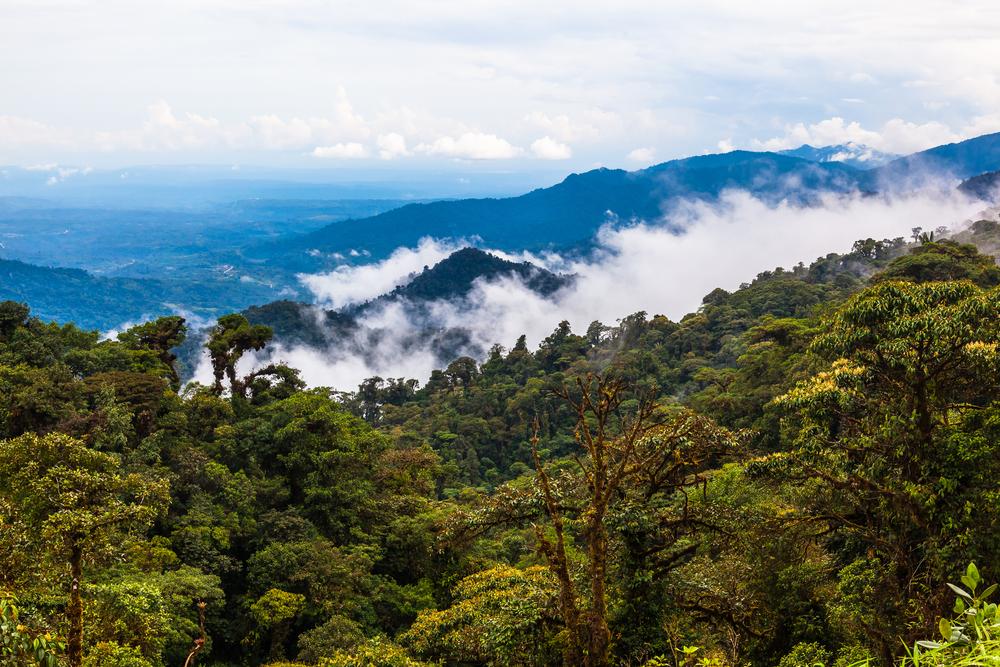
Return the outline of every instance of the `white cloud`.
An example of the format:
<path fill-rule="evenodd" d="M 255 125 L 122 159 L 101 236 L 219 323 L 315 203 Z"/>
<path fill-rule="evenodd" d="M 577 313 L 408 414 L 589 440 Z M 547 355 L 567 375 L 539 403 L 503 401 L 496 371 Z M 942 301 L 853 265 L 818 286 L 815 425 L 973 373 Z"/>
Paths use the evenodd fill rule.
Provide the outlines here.
<path fill-rule="evenodd" d="M 429 144 L 422 144 L 417 146 L 416 151 L 431 155 L 437 155 L 459 159 L 480 160 L 487 160 L 510 159 L 518 156 L 524 151 L 496 135 L 478 132 L 467 132 L 456 138 L 448 136 L 442 137 Z"/>
<path fill-rule="evenodd" d="M 685 231 L 678 236 L 661 222 L 601 231 L 595 253 L 585 260 L 572 260 L 551 254 L 529 259 L 576 276 L 576 282 L 551 298 L 542 298 L 514 278 L 476 285 L 468 303 L 438 302 L 430 307 L 431 322 L 413 320 L 399 304 L 364 315 L 362 326 L 379 331 L 378 335 L 331 341 L 329 349 L 279 348 L 268 351 L 271 359 L 285 359 L 301 369 L 306 382 L 349 390 L 370 375 L 414 377 L 425 382 L 431 370 L 451 360 L 436 359 L 429 344 L 414 344 L 414 335 L 419 329 L 461 327 L 469 331 L 473 343 L 465 352 L 484 352 L 495 342 L 510 347 L 522 333 L 535 346 L 564 318 L 580 333 L 595 319 L 609 323 L 634 312 L 663 313 L 676 321 L 699 307 L 702 297 L 717 287 L 733 290 L 759 272 L 780 265 L 788 268 L 834 251 L 845 251 L 859 238 L 890 238 L 908 235 L 912 226 L 958 225 L 976 213 L 983 204 L 955 197 L 915 196 L 893 200 L 863 197 L 828 197 L 822 206 L 802 208 L 785 204 L 770 206 L 741 191 L 727 194 L 717 206 L 698 202 L 678 211 L 669 221 Z M 398 251 L 387 261 L 331 275 L 303 277 L 305 282 L 324 305 L 362 301 L 405 281 L 406 274 L 438 260 L 458 245 L 424 241 L 415 249 Z M 370 283 L 373 288 L 361 294 L 356 286 Z"/>
<path fill-rule="evenodd" d="M 847 79 L 853 83 L 868 84 L 873 84 L 877 82 L 875 78 L 871 75 L 865 72 L 856 72 L 851 74 Z"/>
<path fill-rule="evenodd" d="M 243 161 L 243 151 L 286 151 L 275 163 L 304 162 L 311 148 L 360 141 L 377 156 L 376 137 L 396 133 L 406 138 L 407 150 L 486 129 L 516 148 L 544 136 L 573 147 L 574 166 L 616 162 L 634 146 L 657 146 L 662 158 L 690 155 L 726 136 L 739 146 L 785 134 L 783 127 L 851 113 L 864 129 L 878 132 L 894 116 L 918 127 L 935 122 L 962 136 L 975 119 L 1000 109 L 1000 69 L 995 36 L 1000 30 L 1000 14 L 985 0 L 949 4 L 938 0 L 874 3 L 869 0 L 818 0 L 813 4 L 771 0 L 747 4 L 680 0 L 664 4 L 638 0 L 536 3 L 525 0 L 471 2 L 458 13 L 445 2 L 378 0 L 358 5 L 297 0 L 238 3 L 231 0 L 142 4 L 105 0 L 101 2 L 0 2 L 0 62 L 31 62 L 31 68 L 0 68 L 5 103 L 0 123 L 0 152 L 20 163 L 53 160 L 121 166 L 143 151 L 142 161 Z M 144 119 L 141 109 L 161 97 L 170 104 Z M 912 133 L 932 135 L 933 127 L 910 131 L 901 146 L 920 145 Z M 844 99 L 865 99 L 864 106 L 850 106 Z"/>
<path fill-rule="evenodd" d="M 524 117 L 525 122 L 546 132 L 558 141 L 567 142 L 589 141 L 598 138 L 600 132 L 593 122 L 575 122 L 566 114 L 560 114 L 550 115 L 541 111 L 533 111 Z M 592 111 L 585 114 L 594 118 L 596 122 L 607 125 L 617 119 L 617 115 L 596 111 Z"/>
<path fill-rule="evenodd" d="M 386 259 L 376 263 L 360 265 L 344 265 L 329 273 L 300 276 L 300 280 L 315 296 L 320 303 L 332 308 L 339 308 L 363 302 L 385 293 L 406 282 L 415 273 L 440 261 L 463 245 L 458 241 L 440 242 L 431 239 L 422 239 L 416 248 L 399 248 Z"/>
<path fill-rule="evenodd" d="M 293 118 L 287 121 L 273 114 L 252 117 L 247 124 L 247 136 L 253 136 L 264 147 L 272 149 L 292 149 L 306 145 L 312 141 L 314 136 L 314 128 L 310 123 L 298 118 Z"/>
<path fill-rule="evenodd" d="M 368 150 L 363 144 L 355 142 L 341 143 L 328 146 L 319 146 L 314 149 L 311 154 L 315 157 L 320 158 L 351 159 L 364 158 L 368 156 Z"/>
<path fill-rule="evenodd" d="M 45 147 L 66 145 L 71 144 L 71 133 L 58 129 L 37 121 L 12 115 L 0 115 L 0 147 L 27 146 L 32 147 Z"/>
<path fill-rule="evenodd" d="M 651 147 L 641 147 L 634 149 L 627 154 L 626 159 L 632 162 L 644 165 L 651 165 L 655 159 L 655 149 Z"/>
<path fill-rule="evenodd" d="M 752 145 L 759 150 L 779 150 L 798 147 L 803 144 L 821 146 L 851 143 L 864 145 L 884 152 L 904 154 L 918 151 L 942 144 L 962 140 L 965 133 L 957 133 L 944 124 L 934 121 L 918 124 L 895 118 L 888 121 L 878 130 L 865 129 L 858 121 L 847 122 L 841 117 L 833 117 L 807 126 L 803 122 L 785 127 L 785 135 L 763 141 L 755 140 Z"/>
<path fill-rule="evenodd" d="M 531 150 L 536 157 L 547 160 L 564 160 L 572 157 L 572 149 L 566 144 L 558 142 L 550 137 L 546 136 L 534 141 L 531 145 Z"/>
<path fill-rule="evenodd" d="M 405 138 L 399 133 L 392 132 L 377 137 L 376 143 L 379 150 L 379 157 L 384 160 L 391 160 L 400 157 L 411 155 L 407 148 Z"/>

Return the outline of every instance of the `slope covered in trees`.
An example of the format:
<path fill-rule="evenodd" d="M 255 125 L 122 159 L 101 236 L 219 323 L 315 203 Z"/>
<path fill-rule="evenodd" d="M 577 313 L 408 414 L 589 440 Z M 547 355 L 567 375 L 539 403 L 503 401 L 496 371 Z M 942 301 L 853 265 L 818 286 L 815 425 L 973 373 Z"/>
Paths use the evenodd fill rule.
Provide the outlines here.
<path fill-rule="evenodd" d="M 495 347 L 483 363 L 459 357 L 425 382 L 372 378 L 348 396 L 302 385 L 295 370 L 278 364 L 246 371 L 239 358 L 269 345 L 273 331 L 238 314 L 220 318 L 207 341 L 215 383 L 179 388 L 173 351 L 186 334 L 180 318 L 161 318 L 104 341 L 71 325 L 44 323 L 14 301 L 0 306 L 0 663 L 135 666 L 184 664 L 459 665 L 890 665 L 918 640 L 956 640 L 925 659 L 942 665 L 988 649 L 996 614 L 981 583 L 997 580 L 1000 389 L 1000 268 L 969 246 L 924 235 L 919 243 L 868 239 L 807 265 L 764 272 L 734 292 L 715 290 L 681 322 L 641 312 L 576 333 L 563 322 L 537 349 Z M 951 582 L 960 582 L 961 608 L 954 609 Z"/>

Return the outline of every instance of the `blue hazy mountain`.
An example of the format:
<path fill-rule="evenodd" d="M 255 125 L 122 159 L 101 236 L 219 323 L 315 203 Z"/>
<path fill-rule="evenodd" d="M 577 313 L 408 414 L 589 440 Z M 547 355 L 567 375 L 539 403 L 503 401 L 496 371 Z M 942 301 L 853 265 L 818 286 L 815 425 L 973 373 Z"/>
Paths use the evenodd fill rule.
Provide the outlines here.
<path fill-rule="evenodd" d="M 337 222 L 282 244 L 262 246 L 255 251 L 260 255 L 282 252 L 276 263 L 305 271 L 319 264 L 324 254 L 367 251 L 373 257 L 383 257 L 399 246 L 412 245 L 424 236 L 478 239 L 485 246 L 508 250 L 574 247 L 589 242 L 600 227 L 609 222 L 627 222 L 633 220 L 658 220 L 683 201 L 716 199 L 724 190 L 745 190 L 766 201 L 789 199 L 807 204 L 822 193 L 868 190 L 875 185 L 870 173 L 836 162 L 821 163 L 768 152 L 735 151 L 723 154 L 699 156 L 666 162 L 636 171 L 603 168 L 569 176 L 560 183 L 516 197 L 453 200 L 407 205 L 369 218 Z"/>
<path fill-rule="evenodd" d="M 899 157 L 899 155 L 883 152 L 864 145 L 852 142 L 848 142 L 843 144 L 819 147 L 803 144 L 797 148 L 778 151 L 779 154 L 795 157 L 815 162 L 839 162 L 855 168 L 865 170 L 880 167 Z"/>
<path fill-rule="evenodd" d="M 807 151 L 810 159 L 781 153 L 738 151 L 673 160 L 636 171 L 601 169 L 571 175 L 558 184 L 516 197 L 456 200 L 407 205 L 369 218 L 337 222 L 305 235 L 265 248 L 275 265 L 296 270 L 311 270 L 321 266 L 324 255 L 354 251 L 382 257 L 401 245 L 414 245 L 422 236 L 480 239 L 484 245 L 506 250 L 580 247 L 589 242 L 604 223 L 637 220 L 657 220 L 686 200 L 714 201 L 724 190 L 744 190 L 768 202 L 786 200 L 807 205 L 823 193 L 898 191 L 945 179 L 961 179 L 1000 168 L 1000 132 L 894 159 L 874 169 L 859 169 L 844 161 L 816 160 L 817 156 L 834 154 L 840 147 Z M 249 255 L 261 254 L 251 248 Z"/>
<path fill-rule="evenodd" d="M 944 179 L 966 179 L 983 173 L 1000 169 L 1000 133 L 994 133 L 959 142 L 943 145 L 896 159 L 877 170 L 882 186 L 887 189 L 913 187 Z"/>
<path fill-rule="evenodd" d="M 1000 171 L 992 171 L 972 177 L 964 181 L 960 184 L 958 189 L 972 197 L 993 203 L 1000 203 Z"/>
<path fill-rule="evenodd" d="M 423 237 L 466 239 L 476 245 L 514 251 L 553 249 L 585 252 L 601 225 L 657 220 L 688 200 L 713 201 L 725 190 L 744 190 L 764 200 L 809 204 L 825 193 L 894 191 L 936 180 L 950 185 L 965 179 L 964 192 L 989 193 L 997 178 L 978 175 L 1000 170 L 1000 134 L 992 134 L 899 158 L 875 169 L 859 169 L 831 158 L 839 147 L 800 150 L 800 155 L 742 151 L 673 160 L 635 171 L 600 169 L 570 175 L 555 185 L 512 197 L 459 199 L 405 204 L 402 200 L 248 199 L 187 209 L 70 206 L 12 186 L 19 178 L 41 179 L 44 173 L 27 170 L 4 176 L 11 197 L 0 197 L 0 257 L 20 262 L 4 262 L 0 270 L 0 297 L 27 301 L 43 316 L 105 329 L 129 320 L 179 309 L 208 315 L 284 298 L 307 298 L 295 274 L 326 270 L 345 261 L 366 262 L 386 256 L 400 246 L 413 246 Z M 249 179 L 240 183 L 240 194 L 255 193 Z M 94 175 L 65 175 L 65 183 Z M 184 177 L 197 179 L 197 169 Z"/>
<path fill-rule="evenodd" d="M 10 300 L 29 304 L 33 313 L 44 320 L 71 322 L 84 329 L 108 330 L 126 323 L 179 312 L 189 313 L 202 318 L 212 318 L 258 303 L 267 302 L 282 297 L 283 291 L 264 285 L 248 283 L 233 279 L 220 279 L 197 281 L 184 281 L 96 276 L 79 269 L 38 266 L 14 260 L 0 259 L 0 301 Z"/>

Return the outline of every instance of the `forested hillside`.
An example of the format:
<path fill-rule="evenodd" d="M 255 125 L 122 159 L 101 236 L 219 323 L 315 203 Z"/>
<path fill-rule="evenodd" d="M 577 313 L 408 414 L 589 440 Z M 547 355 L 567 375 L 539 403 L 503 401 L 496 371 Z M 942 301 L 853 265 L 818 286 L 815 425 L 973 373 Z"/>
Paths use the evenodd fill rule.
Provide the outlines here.
<path fill-rule="evenodd" d="M 536 348 L 495 346 L 484 362 L 459 357 L 427 379 L 371 378 L 349 395 L 303 385 L 296 370 L 280 363 L 246 372 L 238 360 L 268 345 L 275 332 L 238 314 L 220 317 L 207 342 L 215 382 L 181 387 L 174 353 L 187 334 L 181 317 L 163 317 L 104 340 L 71 324 L 44 323 L 17 301 L 0 302 L 0 664 L 141 667 L 194 664 L 417 667 L 421 665 L 890 666 L 923 641 L 919 665 L 997 664 L 996 611 L 986 584 L 999 579 L 1000 267 L 976 248 L 996 243 L 997 225 L 983 220 L 955 241 L 915 230 L 913 239 L 860 239 L 849 252 L 762 273 L 735 291 L 716 290 L 680 322 L 642 312 L 575 332 L 563 322 Z"/>

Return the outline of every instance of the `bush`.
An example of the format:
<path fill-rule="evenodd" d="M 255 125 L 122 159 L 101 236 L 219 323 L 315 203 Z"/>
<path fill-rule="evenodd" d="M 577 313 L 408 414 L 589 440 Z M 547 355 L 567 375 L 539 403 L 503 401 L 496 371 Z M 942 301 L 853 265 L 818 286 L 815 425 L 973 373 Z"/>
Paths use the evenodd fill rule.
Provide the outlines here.
<path fill-rule="evenodd" d="M 404 649 L 384 638 L 378 637 L 372 639 L 350 652 L 338 651 L 332 657 L 320 659 L 319 667 L 430 667 L 431 664 L 412 659 Z"/>
<path fill-rule="evenodd" d="M 339 651 L 347 650 L 356 646 L 364 640 L 364 636 L 359 626 L 349 619 L 336 614 L 323 624 L 300 635 L 298 642 L 299 651 L 297 660 L 307 663 L 316 663 L 323 657 L 332 655 Z"/>
<path fill-rule="evenodd" d="M 830 651 L 818 643 L 812 642 L 802 642 L 794 646 L 791 651 L 780 660 L 777 667 L 815 667 L 813 666 L 825 667 L 830 661 L 832 657 Z"/>
<path fill-rule="evenodd" d="M 120 645 L 114 642 L 102 642 L 95 645 L 88 653 L 83 662 L 83 667 L 153 667 L 152 663 L 146 659 L 138 649 L 134 647 Z"/>

